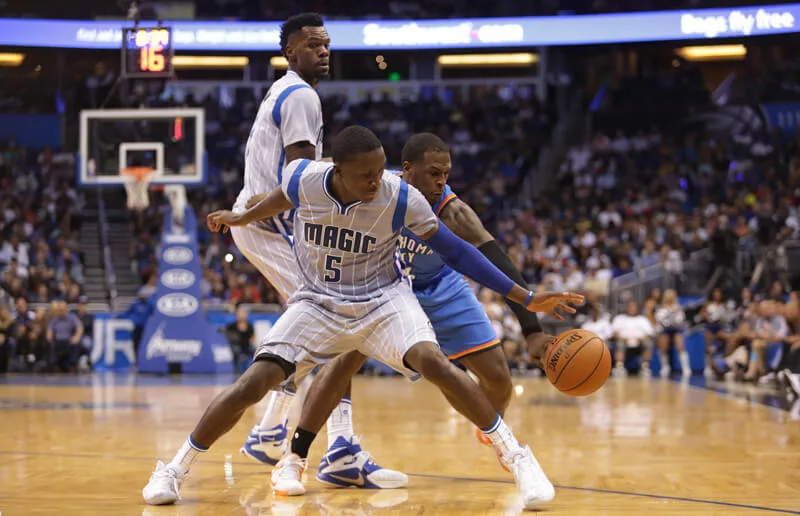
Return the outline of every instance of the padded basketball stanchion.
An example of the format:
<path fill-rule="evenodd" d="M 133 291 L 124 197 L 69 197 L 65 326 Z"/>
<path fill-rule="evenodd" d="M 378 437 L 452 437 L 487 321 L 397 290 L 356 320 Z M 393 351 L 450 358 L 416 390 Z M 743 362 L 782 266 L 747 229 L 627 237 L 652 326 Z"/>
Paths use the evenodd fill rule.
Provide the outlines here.
<path fill-rule="evenodd" d="M 233 355 L 225 335 L 214 330 L 204 312 L 202 304 L 202 270 L 197 239 L 197 221 L 193 210 L 185 205 L 183 217 L 185 229 L 175 225 L 171 206 L 167 206 L 164 216 L 164 229 L 161 242 L 158 267 L 159 275 L 156 292 L 153 297 L 154 310 L 147 322 L 143 334 L 136 367 L 140 373 L 166 374 L 171 372 L 192 373 L 231 373 L 233 369 Z"/>

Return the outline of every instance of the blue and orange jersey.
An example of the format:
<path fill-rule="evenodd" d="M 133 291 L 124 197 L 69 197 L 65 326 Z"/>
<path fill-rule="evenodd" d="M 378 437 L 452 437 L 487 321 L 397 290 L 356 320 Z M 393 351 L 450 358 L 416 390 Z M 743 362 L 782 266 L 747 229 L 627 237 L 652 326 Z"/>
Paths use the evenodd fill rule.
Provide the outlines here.
<path fill-rule="evenodd" d="M 437 253 L 430 248 L 426 243 L 407 229 L 403 229 L 400 239 L 400 243 L 403 261 L 406 267 L 406 272 L 412 279 L 413 288 L 417 290 L 426 288 L 447 274 L 455 271 L 448 266 Z M 444 191 L 438 201 L 433 206 L 433 211 L 438 217 L 444 208 L 457 197 L 449 185 L 445 185 Z M 393 171 L 397 175 L 402 176 L 402 171 Z"/>

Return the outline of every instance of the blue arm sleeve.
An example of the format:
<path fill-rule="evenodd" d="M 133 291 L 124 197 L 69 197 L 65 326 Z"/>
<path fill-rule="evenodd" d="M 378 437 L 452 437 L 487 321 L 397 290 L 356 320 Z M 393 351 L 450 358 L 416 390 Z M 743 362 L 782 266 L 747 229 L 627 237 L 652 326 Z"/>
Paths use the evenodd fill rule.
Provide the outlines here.
<path fill-rule="evenodd" d="M 509 294 L 515 285 L 514 281 L 509 278 L 490 261 L 476 248 L 459 238 L 440 221 L 437 232 L 431 237 L 427 241 L 431 248 L 438 253 L 449 266 L 473 280 L 505 296 Z"/>

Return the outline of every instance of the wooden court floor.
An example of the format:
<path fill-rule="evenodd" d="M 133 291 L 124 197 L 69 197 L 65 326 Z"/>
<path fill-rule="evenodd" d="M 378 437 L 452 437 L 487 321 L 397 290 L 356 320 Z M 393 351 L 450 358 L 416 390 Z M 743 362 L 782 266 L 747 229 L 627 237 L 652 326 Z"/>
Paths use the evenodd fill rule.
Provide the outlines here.
<path fill-rule="evenodd" d="M 268 470 L 241 457 L 237 449 L 263 409 L 248 412 L 240 424 L 201 459 L 184 485 L 182 502 L 172 507 L 146 507 L 139 494 L 158 456 L 169 460 L 213 395 L 230 382 L 229 378 L 155 378 L 99 374 L 74 379 L 9 377 L 0 380 L 0 512 L 1 516 L 50 514 L 109 515 L 294 515 L 298 514 L 349 515 L 398 514 L 421 515 L 508 515 L 521 513 L 512 478 L 499 467 L 492 451 L 476 442 L 471 425 L 457 415 L 428 383 L 411 384 L 402 379 L 358 378 L 354 385 L 354 415 L 364 446 L 381 464 L 410 473 L 409 488 L 393 491 L 329 490 L 316 482 L 310 470 L 308 496 L 274 501 L 268 488 Z M 582 400 L 559 394 L 543 379 L 516 380 L 515 396 L 507 416 L 519 439 L 530 444 L 558 490 L 554 502 L 541 511 L 546 514 L 579 515 L 800 514 L 800 408 L 781 410 L 736 397 L 666 380 L 612 379 L 600 393 Z M 327 441 L 322 434 L 313 447 L 310 464 L 316 465 Z"/>

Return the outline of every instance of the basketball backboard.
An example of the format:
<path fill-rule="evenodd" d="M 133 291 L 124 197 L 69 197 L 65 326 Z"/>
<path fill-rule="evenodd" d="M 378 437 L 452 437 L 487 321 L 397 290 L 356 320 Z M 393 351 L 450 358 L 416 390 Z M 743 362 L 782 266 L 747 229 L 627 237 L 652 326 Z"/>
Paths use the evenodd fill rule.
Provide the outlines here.
<path fill-rule="evenodd" d="M 205 180 L 205 111 L 199 108 L 150 108 L 146 109 L 117 109 L 85 110 L 80 113 L 80 147 L 78 184 L 85 186 L 123 186 L 131 173 L 151 169 L 149 184 L 166 185 L 172 184 L 191 185 L 202 184 Z"/>

